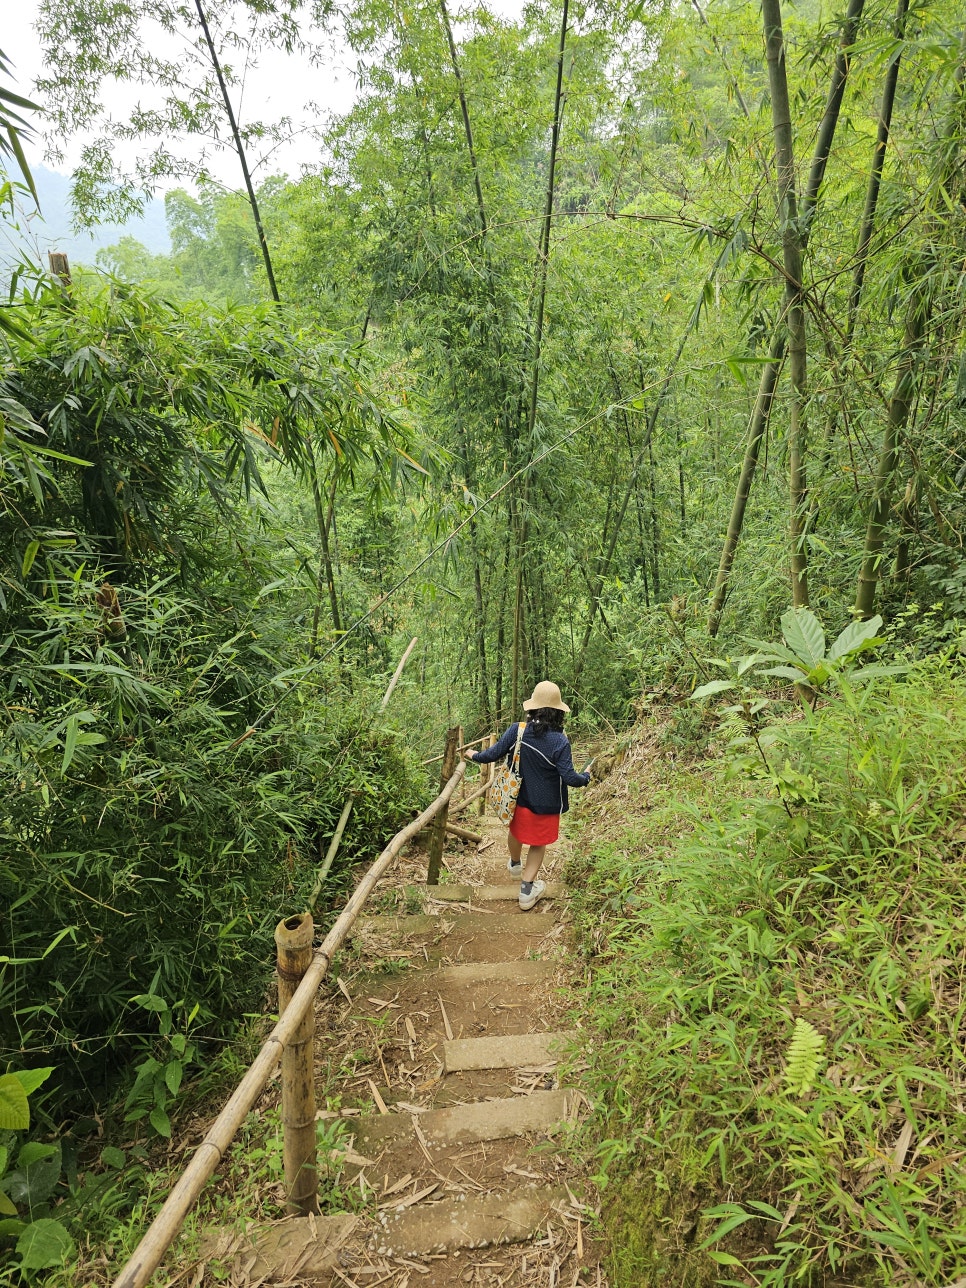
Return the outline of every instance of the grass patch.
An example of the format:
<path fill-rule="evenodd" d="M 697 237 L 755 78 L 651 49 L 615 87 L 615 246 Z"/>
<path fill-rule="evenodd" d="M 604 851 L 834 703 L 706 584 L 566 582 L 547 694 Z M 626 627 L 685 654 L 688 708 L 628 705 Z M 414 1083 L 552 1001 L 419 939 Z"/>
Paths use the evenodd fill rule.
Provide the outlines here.
<path fill-rule="evenodd" d="M 597 803 L 587 814 L 581 850 L 569 876 L 579 892 L 576 923 L 595 966 L 586 1010 L 598 1023 L 586 1079 L 599 1107 L 593 1145 L 613 1252 L 613 1286 L 666 1283 L 693 1285 L 947 1284 L 966 1272 L 966 1183 L 962 1168 L 963 1013 L 966 683 L 945 664 L 930 663 L 906 678 L 855 693 L 843 686 L 816 710 L 786 724 L 772 755 L 810 785 L 808 803 L 786 810 L 767 785 L 737 777 L 728 758 L 706 764 L 702 772 L 658 757 L 656 732 L 639 763 L 657 786 L 622 812 Z"/>

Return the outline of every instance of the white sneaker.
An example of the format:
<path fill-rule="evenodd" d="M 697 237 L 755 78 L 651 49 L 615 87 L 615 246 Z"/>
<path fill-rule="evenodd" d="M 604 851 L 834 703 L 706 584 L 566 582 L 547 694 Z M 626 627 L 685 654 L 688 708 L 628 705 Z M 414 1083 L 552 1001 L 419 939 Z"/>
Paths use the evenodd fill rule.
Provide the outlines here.
<path fill-rule="evenodd" d="M 522 878 L 523 870 L 524 866 L 522 860 L 516 863 L 510 857 L 507 864 L 507 869 L 510 874 L 515 877 Z"/>
<path fill-rule="evenodd" d="M 531 909 L 540 898 L 544 896 L 547 887 L 545 882 L 541 880 L 535 880 L 532 885 L 531 892 L 526 896 L 521 890 L 519 897 L 519 907 L 525 911 Z"/>

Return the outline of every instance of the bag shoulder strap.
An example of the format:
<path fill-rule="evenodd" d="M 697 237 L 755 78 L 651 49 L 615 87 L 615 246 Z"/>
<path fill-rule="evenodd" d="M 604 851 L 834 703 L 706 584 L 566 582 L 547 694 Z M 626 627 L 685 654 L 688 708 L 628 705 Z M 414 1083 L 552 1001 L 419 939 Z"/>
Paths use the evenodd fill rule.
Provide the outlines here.
<path fill-rule="evenodd" d="M 515 773 L 518 771 L 520 757 L 521 745 L 524 731 L 526 726 L 525 722 L 518 722 L 518 733 L 515 745 L 512 763 L 512 767 Z"/>

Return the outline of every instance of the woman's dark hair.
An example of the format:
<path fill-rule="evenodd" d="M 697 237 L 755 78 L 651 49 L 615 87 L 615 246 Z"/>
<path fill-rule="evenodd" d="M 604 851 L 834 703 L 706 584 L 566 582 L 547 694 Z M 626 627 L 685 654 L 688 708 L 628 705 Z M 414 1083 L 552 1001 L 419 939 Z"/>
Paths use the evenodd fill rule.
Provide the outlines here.
<path fill-rule="evenodd" d="M 542 736 L 547 730 L 562 732 L 564 727 L 564 712 L 556 708 L 538 708 L 527 712 L 527 727 L 534 736 Z"/>

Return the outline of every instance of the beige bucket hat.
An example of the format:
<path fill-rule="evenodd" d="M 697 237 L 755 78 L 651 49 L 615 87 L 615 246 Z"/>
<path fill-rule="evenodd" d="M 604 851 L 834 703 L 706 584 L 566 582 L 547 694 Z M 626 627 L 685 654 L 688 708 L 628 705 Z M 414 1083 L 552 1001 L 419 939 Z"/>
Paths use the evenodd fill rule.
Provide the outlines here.
<path fill-rule="evenodd" d="M 551 708 L 567 712 L 571 709 L 563 702 L 559 686 L 549 681 L 542 681 L 536 685 L 530 698 L 522 703 L 523 709 L 527 711 L 544 708 Z"/>

